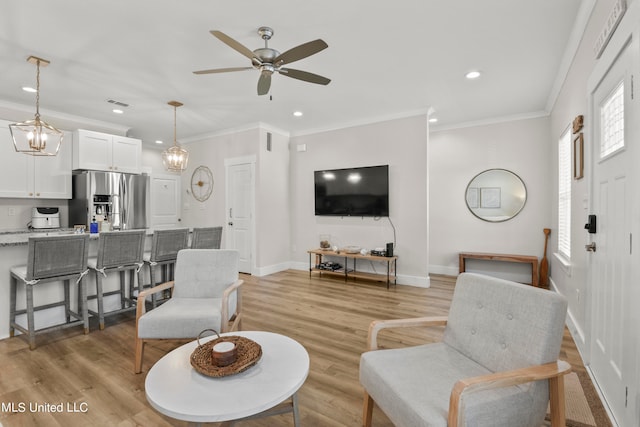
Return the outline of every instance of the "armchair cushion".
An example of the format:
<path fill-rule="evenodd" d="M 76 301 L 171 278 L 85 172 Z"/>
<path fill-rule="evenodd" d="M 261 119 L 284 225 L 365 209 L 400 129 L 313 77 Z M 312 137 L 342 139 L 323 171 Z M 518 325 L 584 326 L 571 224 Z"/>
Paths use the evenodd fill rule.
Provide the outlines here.
<path fill-rule="evenodd" d="M 148 312 L 138 320 L 138 337 L 142 339 L 180 339 L 197 337 L 200 332 L 207 328 L 219 329 L 221 317 L 221 298 L 171 298 L 160 307 Z"/>
<path fill-rule="evenodd" d="M 473 377 L 492 373 L 485 368 L 443 343 L 436 343 L 406 348 L 374 351 L 365 353 L 362 358 L 360 368 L 360 381 L 368 393 L 394 423 L 397 427 L 438 426 L 447 427 L 450 393 L 454 385 L 459 379 Z M 521 408 L 532 404 L 532 399 L 528 391 L 531 385 L 527 384 L 523 386 L 515 386 L 468 394 L 463 397 L 466 420 L 474 420 L 467 425 L 480 426 L 530 426 L 541 425 L 544 414 L 534 420 L 527 417 L 527 412 L 522 413 Z"/>

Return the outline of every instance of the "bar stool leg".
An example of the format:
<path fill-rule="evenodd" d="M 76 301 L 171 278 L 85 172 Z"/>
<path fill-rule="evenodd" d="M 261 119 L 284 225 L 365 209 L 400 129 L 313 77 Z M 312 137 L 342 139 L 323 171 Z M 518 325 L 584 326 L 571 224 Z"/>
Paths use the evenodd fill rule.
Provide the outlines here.
<path fill-rule="evenodd" d="M 155 277 L 155 268 L 153 265 L 149 265 L 150 277 L 150 284 L 152 288 L 156 286 Z M 154 309 L 157 305 L 157 294 L 153 293 L 155 294 L 152 294 L 152 306 Z"/>
<path fill-rule="evenodd" d="M 78 307 L 79 314 L 81 313 L 82 318 L 84 325 L 84 335 L 88 334 L 90 330 L 89 327 L 88 304 L 87 289 L 87 285 L 85 277 L 81 277 L 78 286 L 78 292 L 80 296 L 81 303 Z"/>
<path fill-rule="evenodd" d="M 34 315 L 33 290 L 33 285 L 27 284 L 25 285 L 26 291 L 26 312 L 27 316 L 28 336 L 28 340 L 30 349 L 33 350 L 36 348 L 35 338 Z"/>
<path fill-rule="evenodd" d="M 64 280 L 63 282 L 64 294 L 64 298 L 65 314 L 66 322 L 69 323 L 71 322 L 71 314 L 70 293 L 70 281 L 68 280 Z"/>
<path fill-rule="evenodd" d="M 125 309 L 125 275 L 126 271 L 121 271 L 119 272 L 120 286 L 120 297 L 121 309 Z"/>
<path fill-rule="evenodd" d="M 10 281 L 10 312 L 9 333 L 10 337 L 15 337 L 15 328 L 14 326 L 16 318 L 16 309 L 17 287 L 17 280 L 12 274 Z"/>
<path fill-rule="evenodd" d="M 96 271 L 96 285 L 97 303 L 98 307 L 99 327 L 100 331 L 105 329 L 104 313 L 103 290 L 101 273 Z"/>

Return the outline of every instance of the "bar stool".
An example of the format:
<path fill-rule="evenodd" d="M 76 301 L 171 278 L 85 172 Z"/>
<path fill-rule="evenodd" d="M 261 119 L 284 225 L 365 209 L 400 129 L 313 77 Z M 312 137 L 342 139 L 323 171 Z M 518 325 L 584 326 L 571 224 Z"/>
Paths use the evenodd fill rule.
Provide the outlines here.
<path fill-rule="evenodd" d="M 36 348 L 35 337 L 38 334 L 76 325 L 83 324 L 85 334 L 89 333 L 89 326 L 86 299 L 86 284 L 83 277 L 87 274 L 88 244 L 89 234 L 76 235 L 75 234 L 41 237 L 30 237 L 28 244 L 28 257 L 26 265 L 16 266 L 10 269 L 10 336 L 14 337 L 16 328 L 27 336 L 31 351 Z M 41 288 L 44 283 L 62 281 L 64 285 L 64 300 L 35 307 L 33 295 L 34 288 Z M 42 328 L 36 330 L 34 323 L 34 312 L 64 305 L 66 322 L 61 324 Z M 78 286 L 79 303 L 77 312 L 72 311 L 70 305 L 70 283 L 73 279 Z M 19 282 L 25 284 L 26 300 L 26 308 L 17 310 L 17 286 Z M 16 322 L 16 315 L 27 314 L 27 328 Z M 71 321 L 72 317 L 78 320 Z"/>
<path fill-rule="evenodd" d="M 153 287 L 157 285 L 157 273 L 161 273 L 161 284 L 172 279 L 172 273 L 176 260 L 178 251 L 188 248 L 189 228 L 175 229 L 157 230 L 153 233 L 151 252 L 144 252 L 144 264 L 149 266 L 150 282 L 150 286 Z M 156 308 L 157 302 L 156 293 L 152 299 L 152 306 Z M 143 283 L 141 273 L 139 279 L 139 284 Z"/>
<path fill-rule="evenodd" d="M 191 249 L 220 249 L 222 233 L 222 226 L 212 227 L 194 228 L 192 234 Z"/>
<path fill-rule="evenodd" d="M 131 299 L 135 285 L 135 277 L 144 265 L 143 258 L 146 230 L 129 230 L 122 231 L 101 232 L 99 236 L 97 257 L 93 257 L 88 260 L 88 268 L 95 273 L 96 294 L 87 296 L 87 299 L 97 299 L 97 311 L 87 310 L 91 315 L 98 316 L 100 331 L 105 328 L 105 315 L 112 315 L 135 309 L 135 302 Z M 119 277 L 120 286 L 118 290 L 103 292 L 103 279 L 107 277 L 107 272 L 119 272 Z M 104 305 L 104 297 L 116 294 L 120 295 L 120 309 L 112 310 L 105 314 Z M 126 292 L 126 272 L 129 272 L 129 296 Z"/>

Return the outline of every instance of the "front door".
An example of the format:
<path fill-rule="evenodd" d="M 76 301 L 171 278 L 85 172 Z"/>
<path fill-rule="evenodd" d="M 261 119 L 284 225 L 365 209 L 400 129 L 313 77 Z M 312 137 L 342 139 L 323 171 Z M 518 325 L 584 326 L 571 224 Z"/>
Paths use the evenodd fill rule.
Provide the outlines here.
<path fill-rule="evenodd" d="M 240 159 L 236 161 L 232 160 L 226 163 L 227 189 L 227 242 L 228 248 L 238 250 L 240 255 L 239 262 L 239 272 L 252 274 L 253 256 L 253 217 L 254 203 L 253 199 L 254 189 L 254 168 L 253 163 Z"/>
<path fill-rule="evenodd" d="M 596 248 L 589 255 L 592 318 L 590 335 L 591 347 L 590 368 L 616 420 L 623 425 L 625 418 L 629 416 L 627 395 L 634 387 L 635 351 L 636 331 L 631 319 L 636 308 L 631 304 L 636 266 L 640 252 L 634 240 L 640 239 L 640 235 L 633 237 L 633 230 L 637 228 L 638 217 L 634 217 L 638 204 L 634 195 L 638 193 L 637 164 L 633 160 L 637 157 L 639 141 L 635 123 L 638 112 L 632 94 L 633 85 L 632 60 L 636 46 L 629 41 L 599 81 L 590 95 L 593 126 L 592 160 L 593 164 L 592 193 L 592 208 L 597 220 L 597 233 L 589 235 Z"/>

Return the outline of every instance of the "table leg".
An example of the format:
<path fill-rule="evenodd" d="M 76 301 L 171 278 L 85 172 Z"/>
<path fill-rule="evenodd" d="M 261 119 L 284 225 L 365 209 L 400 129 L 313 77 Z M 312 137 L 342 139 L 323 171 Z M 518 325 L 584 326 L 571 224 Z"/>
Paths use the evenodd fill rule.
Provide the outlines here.
<path fill-rule="evenodd" d="M 299 427 L 300 425 L 300 418 L 299 414 L 298 405 L 297 392 L 292 395 L 291 399 L 292 399 L 293 412 L 294 424 L 295 427 Z"/>

